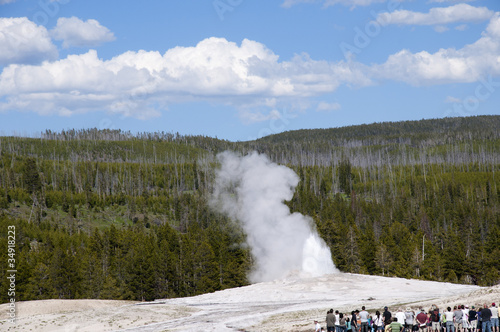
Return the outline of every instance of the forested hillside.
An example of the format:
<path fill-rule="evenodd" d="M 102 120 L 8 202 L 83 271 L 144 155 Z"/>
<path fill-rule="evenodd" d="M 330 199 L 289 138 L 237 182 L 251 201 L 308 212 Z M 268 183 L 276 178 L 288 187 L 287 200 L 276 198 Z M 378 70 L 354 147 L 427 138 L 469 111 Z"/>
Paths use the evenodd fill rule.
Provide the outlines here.
<path fill-rule="evenodd" d="M 341 271 L 486 285 L 500 282 L 500 161 L 500 116 L 475 117 L 384 123 L 340 128 L 292 131 L 249 142 L 230 142 L 208 137 L 161 133 L 132 134 L 128 132 L 104 130 L 73 130 L 57 133 L 47 131 L 36 138 L 0 137 L 0 248 L 0 299 L 7 302 L 8 279 L 7 227 L 12 224 L 16 227 L 17 300 L 56 298 L 88 298 L 145 300 L 193 295 L 247 284 L 246 274 L 253 262 L 245 242 L 245 236 L 237 225 L 209 207 L 217 163 L 216 154 L 227 149 L 244 154 L 255 150 L 295 170 L 301 180 L 293 198 L 288 204 L 292 210 L 311 216 L 323 238 L 330 247 L 335 264 Z"/>

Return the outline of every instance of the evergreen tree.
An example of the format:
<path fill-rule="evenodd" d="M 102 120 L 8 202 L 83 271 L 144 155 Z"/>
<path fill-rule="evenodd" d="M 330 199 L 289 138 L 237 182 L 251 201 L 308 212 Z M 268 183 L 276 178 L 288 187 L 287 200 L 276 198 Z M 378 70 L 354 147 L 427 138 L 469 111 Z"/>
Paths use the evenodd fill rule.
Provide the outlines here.
<path fill-rule="evenodd" d="M 40 176 L 36 162 L 35 158 L 26 158 L 24 162 L 24 166 L 23 177 L 26 188 L 29 193 L 37 193 L 41 190 L 42 186 Z"/>
<path fill-rule="evenodd" d="M 345 159 L 340 162 L 340 163 L 338 167 L 338 179 L 339 187 L 340 191 L 345 193 L 350 194 L 353 175 L 351 171 L 351 164 L 349 160 Z"/>

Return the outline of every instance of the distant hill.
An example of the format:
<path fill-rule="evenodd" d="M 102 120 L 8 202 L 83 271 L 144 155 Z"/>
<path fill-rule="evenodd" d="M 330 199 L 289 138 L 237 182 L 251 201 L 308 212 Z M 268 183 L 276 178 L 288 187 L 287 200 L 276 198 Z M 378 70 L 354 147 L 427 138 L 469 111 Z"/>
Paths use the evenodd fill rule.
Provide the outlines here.
<path fill-rule="evenodd" d="M 411 139 L 413 145 L 422 140 L 431 138 L 442 142 L 446 140 L 464 138 L 468 136 L 477 139 L 498 139 L 500 136 L 500 116 L 496 115 L 488 116 L 462 117 L 435 119 L 413 121 L 387 122 L 322 129 L 308 129 L 289 131 L 264 137 L 258 140 L 259 142 L 274 143 L 283 143 L 288 141 L 303 142 L 312 141 L 316 142 L 327 141 L 341 145 L 343 141 L 352 140 L 362 140 L 366 144 L 370 144 L 371 140 L 379 141 L 383 139 L 388 141 L 399 142 Z"/>
<path fill-rule="evenodd" d="M 309 129 L 290 131 L 264 137 L 255 141 L 237 144 L 238 148 L 244 151 L 256 150 L 267 154 L 276 162 L 295 165 L 324 165 L 337 164 L 343 159 L 349 159 L 354 165 L 363 167 L 375 164 L 390 164 L 399 165 L 403 164 L 452 162 L 460 163 L 477 161 L 481 158 L 493 159 L 497 157 L 500 150 L 500 116 L 476 116 L 413 121 L 376 123 L 372 124 L 325 129 Z"/>

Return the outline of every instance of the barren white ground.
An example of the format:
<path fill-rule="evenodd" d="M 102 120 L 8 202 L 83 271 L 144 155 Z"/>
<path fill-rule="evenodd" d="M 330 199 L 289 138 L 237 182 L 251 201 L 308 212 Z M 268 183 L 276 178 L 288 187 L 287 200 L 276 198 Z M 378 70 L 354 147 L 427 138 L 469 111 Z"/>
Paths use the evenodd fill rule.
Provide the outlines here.
<path fill-rule="evenodd" d="M 331 308 L 337 309 L 345 313 L 364 305 L 372 312 L 386 305 L 394 311 L 401 307 L 428 308 L 433 304 L 440 306 L 462 304 L 477 305 L 485 303 L 500 302 L 500 285 L 489 288 L 416 280 L 339 273 L 315 278 L 305 278 L 293 277 L 283 280 L 258 284 L 187 298 L 163 300 L 146 303 L 119 301 L 89 300 L 52 300 L 20 302 L 16 306 L 17 320 L 15 326 L 6 320 L 8 309 L 7 304 L 0 305 L 0 330 L 5 331 L 188 331 L 313 331 L 313 320 L 317 319 L 324 325 L 326 311 Z"/>

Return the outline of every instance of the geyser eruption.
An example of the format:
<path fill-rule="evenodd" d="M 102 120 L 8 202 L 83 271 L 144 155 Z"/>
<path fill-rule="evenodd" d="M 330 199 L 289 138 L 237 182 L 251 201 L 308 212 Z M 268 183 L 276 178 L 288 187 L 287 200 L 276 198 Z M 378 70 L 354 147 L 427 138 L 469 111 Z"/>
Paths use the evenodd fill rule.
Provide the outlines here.
<path fill-rule="evenodd" d="M 251 282 L 269 281 L 285 277 L 294 272 L 299 271 L 309 276 L 316 276 L 337 272 L 332 260 L 330 250 L 316 232 L 312 219 L 299 213 L 291 213 L 283 201 L 290 200 L 299 181 L 297 174 L 289 168 L 273 163 L 264 155 L 260 155 L 255 152 L 246 156 L 241 157 L 229 152 L 225 152 L 218 155 L 221 167 L 217 172 L 214 196 L 217 205 L 232 218 L 240 222 L 247 235 L 247 240 L 255 260 L 255 267 L 249 277 Z"/>

